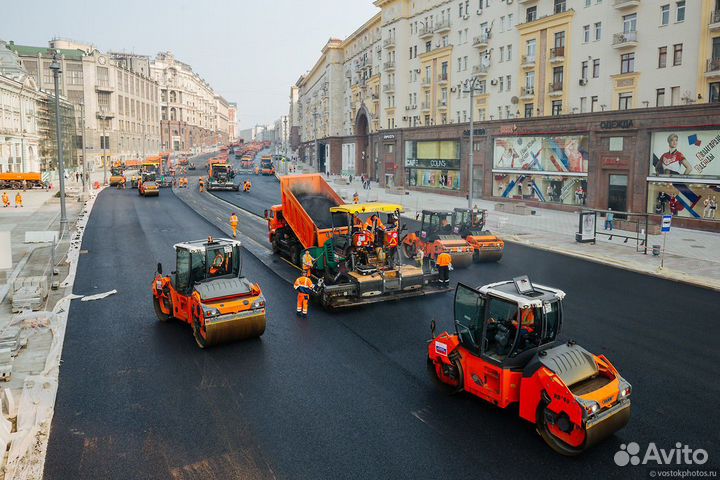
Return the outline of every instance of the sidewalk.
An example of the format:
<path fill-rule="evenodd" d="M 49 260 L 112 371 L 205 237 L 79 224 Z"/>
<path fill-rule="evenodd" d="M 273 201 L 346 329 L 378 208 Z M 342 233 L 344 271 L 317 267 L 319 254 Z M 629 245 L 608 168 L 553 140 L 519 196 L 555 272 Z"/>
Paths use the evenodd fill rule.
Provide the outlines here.
<path fill-rule="evenodd" d="M 664 265 L 661 269 L 661 259 L 650 254 L 653 245 L 663 245 L 662 235 L 648 235 L 648 255 L 636 251 L 636 242 L 616 237 L 612 239 L 599 234 L 596 245 L 575 243 L 575 233 L 578 229 L 579 215 L 574 212 L 566 212 L 533 207 L 536 215 L 519 215 L 495 211 L 496 201 L 475 199 L 473 205 L 488 211 L 487 228 L 508 241 L 569 255 L 625 269 L 704 287 L 720 290 L 720 234 L 679 228 L 672 228 L 666 239 Z M 371 190 L 363 190 L 360 178 L 353 178 L 352 184 L 340 184 L 340 176 L 331 176 L 328 182 L 344 200 L 351 202 L 354 193 L 358 192 L 361 202 L 383 202 L 403 205 L 406 217 L 414 218 L 423 209 L 451 210 L 457 207 L 467 208 L 468 204 L 465 198 L 425 192 L 407 191 L 403 194 L 393 193 L 392 189 L 382 188 L 372 181 Z M 298 163 L 298 173 L 311 173 L 314 168 Z M 602 219 L 598 217 L 598 232 L 602 232 Z"/>

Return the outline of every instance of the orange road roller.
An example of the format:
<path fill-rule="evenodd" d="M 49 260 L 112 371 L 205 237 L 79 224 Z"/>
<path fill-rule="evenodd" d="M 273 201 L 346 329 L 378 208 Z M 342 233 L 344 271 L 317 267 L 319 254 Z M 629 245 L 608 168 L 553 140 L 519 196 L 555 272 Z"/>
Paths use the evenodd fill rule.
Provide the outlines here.
<path fill-rule="evenodd" d="M 435 322 L 430 323 L 434 338 L 428 343 L 428 365 L 441 383 L 456 391 L 465 391 L 502 408 L 518 404 L 520 417 L 535 424 L 538 432 L 549 446 L 559 454 L 570 456 L 577 455 L 625 426 L 630 420 L 632 387 L 605 356 L 592 354 L 572 341 L 562 343 L 556 340 L 563 322 L 563 290 L 533 284 L 526 275 L 515 279 L 474 288 L 459 283 L 456 289 L 454 304 L 455 333 L 445 332 L 435 337 Z"/>
<path fill-rule="evenodd" d="M 175 244 L 176 270 L 170 275 L 163 275 L 162 266 L 159 262 L 156 275 L 152 285 L 153 305 L 159 321 L 176 319 L 189 324 L 193 330 L 194 337 L 199 347 L 203 348 L 220 343 L 259 337 L 264 333 L 266 325 L 266 310 L 265 299 L 259 285 L 242 276 L 241 242 L 231 239 L 207 237 L 208 239 Z"/>

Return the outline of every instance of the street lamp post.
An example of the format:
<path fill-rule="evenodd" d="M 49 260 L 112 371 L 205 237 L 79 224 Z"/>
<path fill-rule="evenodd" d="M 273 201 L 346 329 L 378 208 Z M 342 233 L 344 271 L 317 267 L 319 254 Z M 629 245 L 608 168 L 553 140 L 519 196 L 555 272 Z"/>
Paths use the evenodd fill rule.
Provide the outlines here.
<path fill-rule="evenodd" d="M 61 72 L 61 66 L 58 60 L 58 52 L 53 53 L 53 59 L 50 68 L 53 73 L 56 108 L 55 116 L 56 118 L 56 135 L 58 158 L 58 166 L 60 193 L 61 214 L 60 221 L 60 226 L 61 234 L 64 233 L 68 222 L 67 217 L 65 199 L 64 166 L 63 151 L 62 147 L 61 130 L 60 100 L 59 83 L 59 76 Z"/>
<path fill-rule="evenodd" d="M 83 187 L 83 192 L 86 193 L 88 192 L 88 185 L 89 179 L 87 176 L 87 166 L 86 143 L 85 114 L 84 102 L 80 102 L 81 112 L 82 136 L 82 153 L 83 165 L 82 163 L 83 174 L 82 172 L 83 177 L 82 181 Z"/>
<path fill-rule="evenodd" d="M 107 148 L 108 140 L 106 136 L 106 126 L 107 116 L 103 114 L 100 117 L 102 121 L 102 140 L 103 162 L 103 185 L 107 185 Z"/>
<path fill-rule="evenodd" d="M 470 145 L 468 165 L 468 208 L 473 209 L 473 177 L 474 155 L 474 96 L 475 92 L 481 90 L 479 87 L 480 81 L 480 77 L 473 77 L 466 81 L 463 89 L 463 93 L 470 93 L 470 108 L 469 143 Z"/>

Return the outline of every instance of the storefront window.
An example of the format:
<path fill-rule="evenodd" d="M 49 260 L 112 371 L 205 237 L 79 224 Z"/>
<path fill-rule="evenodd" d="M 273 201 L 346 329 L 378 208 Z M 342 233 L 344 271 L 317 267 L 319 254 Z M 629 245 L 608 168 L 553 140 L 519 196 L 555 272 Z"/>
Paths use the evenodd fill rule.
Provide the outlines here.
<path fill-rule="evenodd" d="M 587 197 L 587 182 L 585 177 L 571 177 L 551 175 L 503 174 L 494 173 L 494 190 L 493 195 L 496 197 L 523 200 L 558 203 L 569 205 L 585 205 Z"/>
<path fill-rule="evenodd" d="M 460 190 L 460 150 L 458 141 L 407 141 L 405 145 L 405 158 L 406 180 L 406 186 L 455 190 Z"/>

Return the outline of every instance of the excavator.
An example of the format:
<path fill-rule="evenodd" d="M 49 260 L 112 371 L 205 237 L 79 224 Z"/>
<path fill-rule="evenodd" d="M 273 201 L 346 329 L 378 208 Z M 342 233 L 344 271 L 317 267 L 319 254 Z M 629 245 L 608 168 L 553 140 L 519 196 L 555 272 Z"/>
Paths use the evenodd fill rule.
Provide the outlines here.
<path fill-rule="evenodd" d="M 205 240 L 198 240 L 176 244 L 176 270 L 170 275 L 163 275 L 162 263 L 158 263 L 156 276 L 152 284 L 153 303 L 157 318 L 163 322 L 175 319 L 191 325 L 197 345 L 201 348 L 231 341 L 259 337 L 264 333 L 266 325 L 266 310 L 265 299 L 259 285 L 250 281 L 242 275 L 242 265 L 240 252 L 241 242 L 231 239 L 209 237 Z"/>
<path fill-rule="evenodd" d="M 454 208 L 452 222 L 453 232 L 458 234 L 473 247 L 473 262 L 487 262 L 498 261 L 502 258 L 504 251 L 504 241 L 489 231 L 485 230 L 487 211 L 483 210 L 463 208 Z"/>
<path fill-rule="evenodd" d="M 532 283 L 526 275 L 475 288 L 460 283 L 456 288 L 454 302 L 455 333 L 445 332 L 435 337 L 435 320 L 431 322 L 432 338 L 428 345 L 428 366 L 441 384 L 456 393 L 464 391 L 501 408 L 516 406 L 520 417 L 535 424 L 538 432 L 546 443 L 557 453 L 568 456 L 578 455 L 625 426 L 630 420 L 632 387 L 605 356 L 592 354 L 571 340 L 564 342 L 557 341 L 564 321 L 563 301 L 566 295 L 562 290 Z"/>
<path fill-rule="evenodd" d="M 425 257 L 435 260 L 439 254 L 445 252 L 450 254 L 452 258 L 452 264 L 454 268 L 462 268 L 467 267 L 472 263 L 473 255 L 473 247 L 457 233 L 453 232 L 453 227 L 451 223 L 453 213 L 448 211 L 432 210 L 421 211 L 420 230 L 406 234 L 401 240 L 403 252 L 407 258 L 413 258 L 419 250 L 423 251 Z"/>

